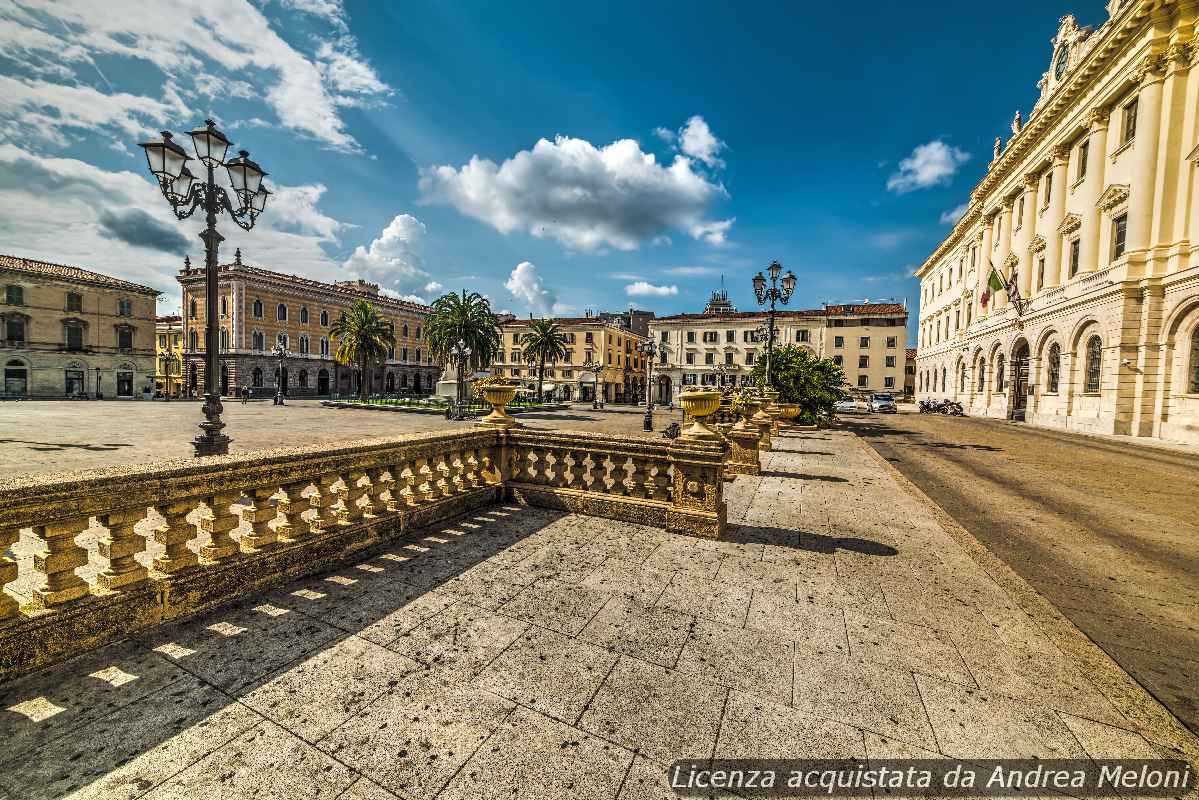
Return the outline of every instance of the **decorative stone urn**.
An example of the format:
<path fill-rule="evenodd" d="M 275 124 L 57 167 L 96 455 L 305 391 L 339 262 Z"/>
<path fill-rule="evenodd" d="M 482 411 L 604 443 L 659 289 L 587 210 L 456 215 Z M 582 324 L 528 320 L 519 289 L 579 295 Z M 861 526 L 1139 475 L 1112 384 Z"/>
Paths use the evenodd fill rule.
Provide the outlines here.
<path fill-rule="evenodd" d="M 720 408 L 721 392 L 714 390 L 693 390 L 682 392 L 679 397 L 685 415 L 692 419 L 693 423 L 680 434 L 680 438 L 699 440 L 718 441 L 722 437 L 704 424 L 703 420 L 716 412 Z"/>
<path fill-rule="evenodd" d="M 506 410 L 506 406 L 513 400 L 517 387 L 514 383 L 494 383 L 481 387 L 485 399 L 492 407 L 492 412 L 478 422 L 477 424 L 505 428 L 521 426 Z"/>
<path fill-rule="evenodd" d="M 755 415 L 759 413 L 761 408 L 761 402 L 755 399 L 744 403 L 740 416 L 740 420 L 734 426 L 734 430 L 739 431 L 758 433 L 758 427 L 754 419 Z"/>
<path fill-rule="evenodd" d="M 763 394 L 763 398 L 756 413 L 747 421 L 758 426 L 760 434 L 760 438 L 759 449 L 769 451 L 772 449 L 772 442 L 771 435 L 774 422 L 773 417 L 769 414 L 767 409 L 769 401 L 764 397 L 764 393 L 760 389 L 758 394 Z"/>

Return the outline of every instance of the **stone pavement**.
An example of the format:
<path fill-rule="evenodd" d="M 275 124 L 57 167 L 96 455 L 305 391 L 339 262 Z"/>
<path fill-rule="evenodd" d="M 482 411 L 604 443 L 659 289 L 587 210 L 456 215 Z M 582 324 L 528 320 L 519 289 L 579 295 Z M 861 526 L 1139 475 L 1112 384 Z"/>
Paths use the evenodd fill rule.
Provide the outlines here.
<path fill-rule="evenodd" d="M 760 477 L 728 483 L 730 531 L 727 540 L 716 542 L 668 535 L 657 529 L 531 508 L 503 505 L 414 536 L 408 545 L 82 657 L 0 687 L 0 793 L 19 798 L 430 798 L 669 798 L 665 767 L 679 757 L 1106 757 L 1174 754 L 1163 745 L 1183 735 L 1140 706 L 1151 699 L 1101 690 L 976 559 L 969 548 L 858 439 L 838 431 L 779 436 Z"/>

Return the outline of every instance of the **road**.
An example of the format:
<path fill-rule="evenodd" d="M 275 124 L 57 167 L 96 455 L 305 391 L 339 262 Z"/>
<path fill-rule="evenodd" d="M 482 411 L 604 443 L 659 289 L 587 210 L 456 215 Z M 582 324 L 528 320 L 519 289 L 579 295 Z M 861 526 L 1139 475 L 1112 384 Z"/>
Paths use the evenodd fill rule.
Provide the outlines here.
<path fill-rule="evenodd" d="M 909 414 L 847 417 L 845 422 L 958 522 L 1024 578 L 1193 731 L 1199 734 L 1199 455 L 1053 431 L 996 420 Z"/>

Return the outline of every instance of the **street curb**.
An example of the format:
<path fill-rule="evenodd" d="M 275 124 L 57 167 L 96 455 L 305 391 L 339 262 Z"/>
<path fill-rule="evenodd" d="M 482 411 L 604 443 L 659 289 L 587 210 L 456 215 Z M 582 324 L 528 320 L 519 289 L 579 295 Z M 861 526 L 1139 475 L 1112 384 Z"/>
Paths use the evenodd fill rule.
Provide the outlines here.
<path fill-rule="evenodd" d="M 1022 577 L 991 551 L 876 450 L 855 433 L 849 431 L 891 477 L 910 494 L 930 509 L 939 524 L 965 551 L 1017 604 L 1062 653 L 1097 687 L 1128 720 L 1132 727 L 1149 741 L 1184 757 L 1199 769 L 1199 740 L 1162 704 Z"/>

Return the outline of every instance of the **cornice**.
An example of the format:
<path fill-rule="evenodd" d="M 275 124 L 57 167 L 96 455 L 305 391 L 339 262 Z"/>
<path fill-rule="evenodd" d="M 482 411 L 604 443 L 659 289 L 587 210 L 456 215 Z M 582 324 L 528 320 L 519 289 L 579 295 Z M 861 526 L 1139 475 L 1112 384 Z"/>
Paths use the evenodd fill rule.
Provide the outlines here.
<path fill-rule="evenodd" d="M 1195 162 L 1196 166 L 1199 166 L 1199 143 L 1197 143 L 1195 147 L 1190 151 L 1186 157 L 1186 160 Z"/>
<path fill-rule="evenodd" d="M 1127 200 L 1129 196 L 1129 186 L 1126 184 L 1111 184 L 1104 191 L 1096 203 L 1096 207 L 1104 212 L 1108 212 L 1114 209 Z"/>
<path fill-rule="evenodd" d="M 1056 230 L 1061 235 L 1067 235 L 1077 230 L 1081 227 L 1082 220 L 1080 215 L 1076 214 L 1067 214 Z"/>
<path fill-rule="evenodd" d="M 1043 251 L 1048 246 L 1046 241 L 1040 234 L 1036 234 L 1031 240 L 1028 245 L 1029 252 L 1036 253 Z"/>

